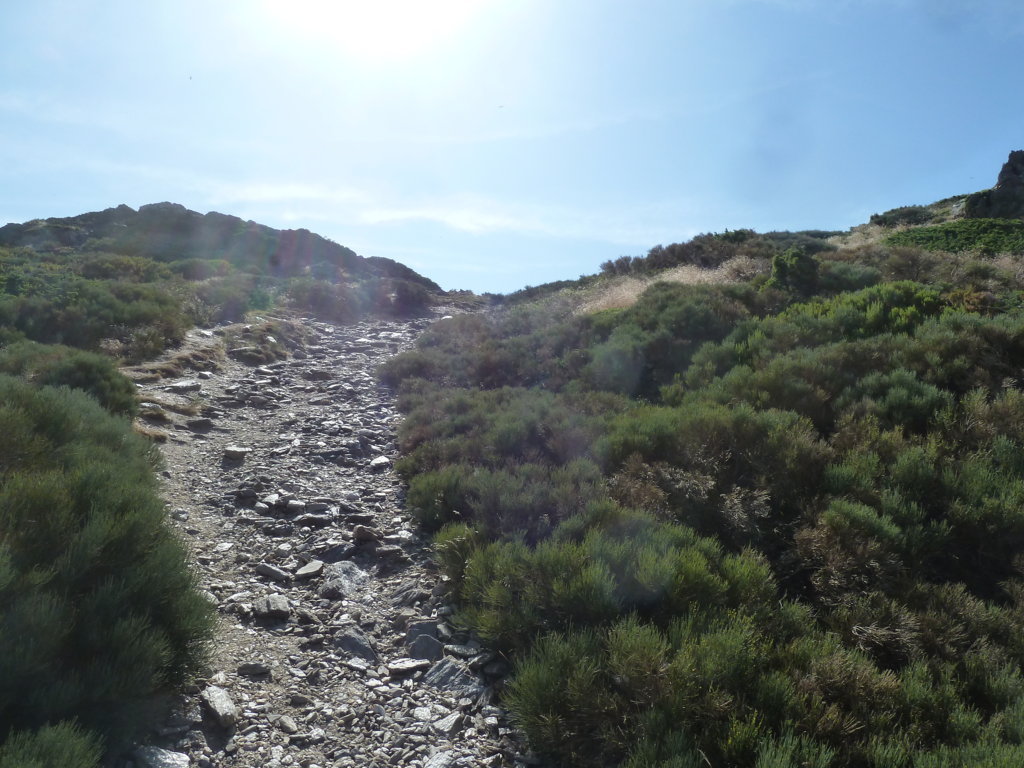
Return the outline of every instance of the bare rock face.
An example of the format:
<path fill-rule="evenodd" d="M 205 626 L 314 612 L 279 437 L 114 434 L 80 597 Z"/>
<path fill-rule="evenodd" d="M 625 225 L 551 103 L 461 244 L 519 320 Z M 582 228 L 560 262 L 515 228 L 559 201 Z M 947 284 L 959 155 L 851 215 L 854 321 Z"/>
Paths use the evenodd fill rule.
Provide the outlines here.
<path fill-rule="evenodd" d="M 969 196 L 965 202 L 964 213 L 968 218 L 1024 218 L 1024 150 L 1011 151 L 1007 161 L 1001 169 L 995 186 L 991 189 L 975 193 Z"/>

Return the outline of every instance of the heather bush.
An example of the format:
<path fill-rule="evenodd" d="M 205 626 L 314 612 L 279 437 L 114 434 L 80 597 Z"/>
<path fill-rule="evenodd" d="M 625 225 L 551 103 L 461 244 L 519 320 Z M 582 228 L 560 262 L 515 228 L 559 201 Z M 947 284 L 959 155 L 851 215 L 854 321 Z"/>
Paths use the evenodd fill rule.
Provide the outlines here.
<path fill-rule="evenodd" d="M 613 263 L 605 271 L 651 272 L 686 261 L 710 265 L 727 254 L 776 259 L 775 281 L 723 286 L 653 285 L 629 308 L 576 316 L 562 310 L 555 296 L 486 317 L 457 318 L 434 325 L 414 350 L 384 368 L 408 416 L 400 432 L 401 470 L 425 527 L 439 529 L 435 545 L 459 608 L 458 620 L 518 662 L 505 699 L 533 745 L 557 764 L 643 766 L 729 765 L 870 768 L 1014 763 L 1024 732 L 1024 517 L 1024 402 L 1018 376 L 1024 364 L 1024 314 L 1012 261 L 933 257 L 921 248 L 882 244 L 833 251 L 788 238 L 737 230 Z M 805 235 L 823 246 L 829 233 Z"/>
<path fill-rule="evenodd" d="M 211 624 L 211 609 L 196 590 L 183 547 L 165 523 L 163 505 L 157 495 L 150 448 L 143 438 L 133 435 L 126 421 L 109 415 L 84 393 L 31 385 L 9 377 L 0 377 L 0 422 L 6 439 L 0 452 L 0 630 L 0 721 L 4 728 L 27 732 L 50 723 L 74 720 L 104 738 L 109 749 L 131 735 L 138 725 L 139 701 L 182 682 L 200 664 Z M 65 733 L 56 741 L 74 751 L 88 746 Z M 12 749 L 50 749 L 37 739 L 26 746 L 19 741 Z"/>
<path fill-rule="evenodd" d="M 57 345 L 44 345 L 32 342 L 19 342 L 0 348 L 0 373 L 19 376 L 38 386 L 67 387 L 84 391 L 93 397 L 105 408 L 114 414 L 132 416 L 136 412 L 137 400 L 134 385 L 118 371 L 116 366 L 110 359 L 100 355 Z"/>

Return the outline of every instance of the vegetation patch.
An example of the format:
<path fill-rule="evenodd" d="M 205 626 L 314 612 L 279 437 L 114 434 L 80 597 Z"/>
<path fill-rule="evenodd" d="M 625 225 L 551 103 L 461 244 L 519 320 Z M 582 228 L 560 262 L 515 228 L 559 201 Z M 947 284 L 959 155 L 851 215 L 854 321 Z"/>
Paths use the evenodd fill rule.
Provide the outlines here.
<path fill-rule="evenodd" d="M 957 220 L 929 227 L 917 227 L 894 233 L 887 238 L 889 245 L 915 246 L 933 251 L 944 251 L 952 253 L 969 251 L 989 255 L 1000 253 L 1024 253 L 1024 221 L 1016 219 L 991 219 L 979 218 Z"/>
<path fill-rule="evenodd" d="M 1024 587 L 1018 567 L 1024 542 L 1024 399 L 1018 375 L 1024 363 L 1024 314 L 1019 259 L 937 258 L 920 246 L 876 244 L 812 252 L 791 242 L 770 252 L 771 273 L 727 284 L 652 283 L 628 306 L 581 314 L 556 292 L 488 316 L 460 316 L 433 326 L 413 349 L 382 366 L 381 378 L 400 389 L 402 459 L 396 466 L 409 483 L 409 504 L 431 532 L 465 624 L 517 662 L 505 699 L 535 748 L 559 765 L 680 766 L 722 765 L 902 768 L 948 765 L 1015 765 L 1024 759 Z M 753 237 L 732 233 L 708 248 L 742 245 Z"/>

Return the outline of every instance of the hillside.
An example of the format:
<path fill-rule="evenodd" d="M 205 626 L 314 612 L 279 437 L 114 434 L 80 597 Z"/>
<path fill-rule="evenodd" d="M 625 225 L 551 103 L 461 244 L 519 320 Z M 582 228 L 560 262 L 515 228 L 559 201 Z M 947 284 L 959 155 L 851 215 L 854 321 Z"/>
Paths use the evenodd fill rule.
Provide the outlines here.
<path fill-rule="evenodd" d="M 424 311 L 444 295 L 437 285 L 407 267 L 389 259 L 361 257 L 349 249 L 302 229 L 282 231 L 219 213 L 200 214 L 175 204 L 161 203 L 134 209 L 124 206 L 68 218 L 39 220 L 0 227 L 0 334 L 108 353 L 132 361 L 151 359 L 180 342 L 187 327 L 239 320 L 250 310 L 282 310 L 347 323 L 369 314 L 406 316 Z"/>
<path fill-rule="evenodd" d="M 412 511 L 429 531 L 459 606 L 458 621 L 516 662 L 505 701 L 533 746 L 557 766 L 824 768 L 927 768 L 1024 764 L 1024 398 L 1024 247 L 1019 192 L 1024 153 L 1014 152 L 993 190 L 886 212 L 848 233 L 739 231 L 706 235 L 603 265 L 601 275 L 512 294 L 498 313 L 454 317 L 427 330 L 414 349 L 386 363 L 381 376 L 400 390 L 399 473 L 407 480 Z"/>
<path fill-rule="evenodd" d="M 364 258 L 347 248 L 306 230 L 278 230 L 233 216 L 212 212 L 201 214 L 178 204 L 166 202 L 141 206 L 137 211 L 125 205 L 72 217 L 43 219 L 0 227 L 0 246 L 29 248 L 39 253 L 107 253 L 144 258 L 171 265 L 172 270 L 188 275 L 190 262 L 222 262 L 240 271 L 280 278 L 308 276 L 337 280 L 365 280 L 373 278 L 397 278 L 419 284 L 432 291 L 441 292 L 439 286 L 396 261 L 378 257 Z"/>
<path fill-rule="evenodd" d="M 136 751 L 134 757 L 229 766 L 386 763 L 451 768 L 457 765 L 792 768 L 1007 768 L 1024 763 L 1024 318 L 1024 153 L 1013 153 L 992 190 L 887 211 L 848 231 L 712 232 L 603 264 L 598 274 L 496 297 L 490 308 L 432 322 L 442 305 L 480 302 L 448 293 L 394 261 L 366 258 L 306 231 L 279 231 L 217 213 L 203 215 L 166 203 L 0 228 L 0 416 L 9 446 L 0 454 L 0 673 L 0 768 L 29 765 L 87 768 L 137 742 L 154 695 L 191 685 L 195 692 L 157 733 L 166 750 Z M 170 476 L 157 488 L 153 445 L 164 440 Z M 393 434 L 392 394 L 405 418 Z M 172 528 L 158 490 L 176 505 Z M 189 368 L 197 378 L 168 383 Z M 520 736 L 535 753 L 517 753 Z"/>

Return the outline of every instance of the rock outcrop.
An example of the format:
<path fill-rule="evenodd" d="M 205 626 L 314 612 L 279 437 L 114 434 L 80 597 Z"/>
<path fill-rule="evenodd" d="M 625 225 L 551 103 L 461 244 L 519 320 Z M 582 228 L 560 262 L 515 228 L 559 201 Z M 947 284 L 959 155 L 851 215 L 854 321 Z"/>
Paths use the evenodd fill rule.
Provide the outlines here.
<path fill-rule="evenodd" d="M 1001 169 L 996 184 L 993 188 L 972 194 L 965 200 L 964 215 L 969 218 L 1024 218 L 1024 150 L 1011 151 L 1007 161 Z"/>

